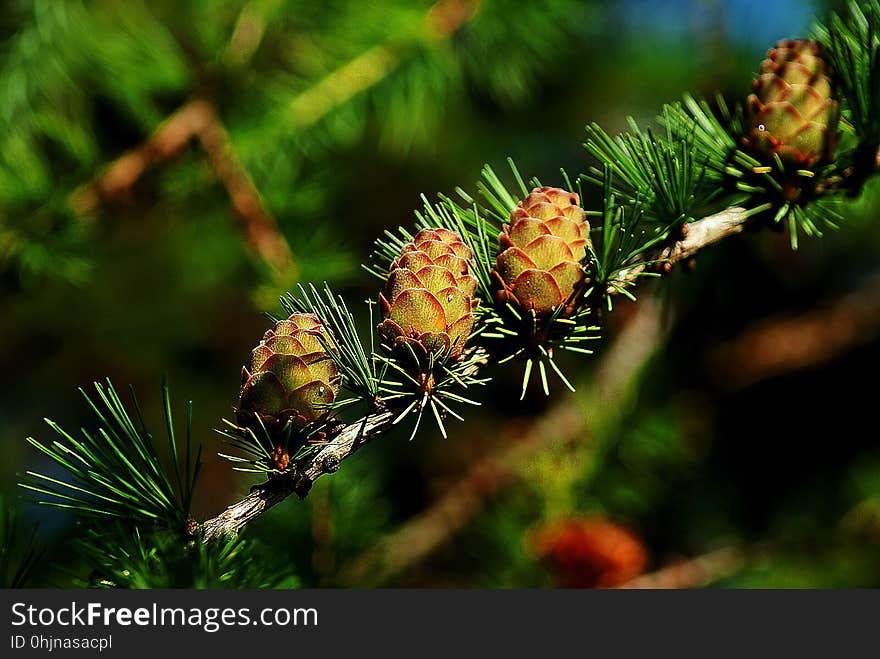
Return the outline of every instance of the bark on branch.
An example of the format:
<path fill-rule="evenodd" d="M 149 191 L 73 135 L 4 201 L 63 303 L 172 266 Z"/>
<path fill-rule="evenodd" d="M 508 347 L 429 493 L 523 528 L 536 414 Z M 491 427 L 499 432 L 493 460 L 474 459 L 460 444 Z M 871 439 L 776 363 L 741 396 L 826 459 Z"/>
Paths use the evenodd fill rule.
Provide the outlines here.
<path fill-rule="evenodd" d="M 685 236 L 679 241 L 661 253 L 660 258 L 671 267 L 696 255 L 699 251 L 724 239 L 742 232 L 751 216 L 746 209 L 734 207 L 685 225 L 686 231 Z"/>
<path fill-rule="evenodd" d="M 202 535 L 206 542 L 225 534 L 236 534 L 248 523 L 276 504 L 295 493 L 302 498 L 307 495 L 313 482 L 326 473 L 332 473 L 339 468 L 341 462 L 365 444 L 388 431 L 391 427 L 395 414 L 390 411 L 364 417 L 346 426 L 318 452 L 296 465 L 292 471 L 255 487 L 244 499 L 231 505 L 220 515 L 204 522 L 201 526 Z M 694 256 L 697 252 L 730 236 L 742 232 L 749 218 L 748 212 L 739 208 L 732 208 L 689 224 L 687 233 L 682 239 L 664 250 L 658 257 L 673 265 Z M 642 272 L 637 265 L 630 271 L 622 274 L 621 280 L 634 283 Z"/>
<path fill-rule="evenodd" d="M 639 576 L 617 587 L 619 589 L 683 589 L 703 587 L 735 574 L 746 565 L 746 555 L 742 550 L 734 547 L 729 547 L 716 550 L 710 553 L 690 559 L 677 562 L 654 572 Z"/>
<path fill-rule="evenodd" d="M 667 272 L 676 265 L 692 258 L 701 250 L 734 235 L 742 233 L 752 216 L 745 208 L 733 207 L 685 225 L 682 238 L 660 252 L 656 258 Z M 621 272 L 616 282 L 623 288 L 634 284 L 650 267 L 645 263 L 640 263 Z M 610 286 L 607 293 L 615 294 L 618 290 Z"/>
<path fill-rule="evenodd" d="M 224 535 L 236 534 L 245 525 L 275 505 L 295 493 L 301 498 L 305 497 L 316 480 L 323 475 L 337 471 L 342 461 L 373 439 L 388 431 L 394 418 L 394 412 L 383 412 L 367 416 L 356 422 L 348 425 L 319 451 L 289 472 L 254 487 L 245 498 L 231 505 L 221 514 L 204 522 L 200 527 L 204 540 L 209 541 Z"/>
<path fill-rule="evenodd" d="M 254 183 L 233 149 L 230 138 L 212 103 L 205 98 L 195 98 L 185 104 L 163 121 L 146 141 L 117 158 L 93 181 L 76 189 L 70 196 L 70 206 L 81 215 L 91 215 L 102 205 L 126 199 L 145 172 L 178 156 L 194 140 L 207 154 L 212 167 L 228 194 L 249 248 L 285 281 L 292 281 L 296 276 L 295 262 L 289 244 L 266 208 Z M 316 123 L 332 111 L 388 77 L 403 61 L 390 40 L 370 49 L 337 68 L 295 97 L 275 123 L 295 133 Z M 228 65 L 243 67 L 254 54 L 264 36 L 267 18 L 250 3 L 240 13 L 228 45 L 222 57 Z M 448 39 L 477 14 L 478 0 L 439 0 L 426 12 L 423 23 L 423 36 L 432 39 Z"/>
<path fill-rule="evenodd" d="M 218 179 L 227 193 L 249 248 L 277 273 L 289 279 L 293 276 L 295 263 L 288 243 L 280 231 L 275 220 L 266 208 L 254 183 L 235 152 L 225 127 L 208 100 L 197 98 L 188 102 L 166 119 L 145 142 L 116 159 L 92 182 L 79 188 L 71 195 L 70 204 L 81 215 L 93 214 L 101 204 L 118 202 L 130 196 L 135 185 L 148 170 L 178 156 L 193 140 L 203 149 Z"/>

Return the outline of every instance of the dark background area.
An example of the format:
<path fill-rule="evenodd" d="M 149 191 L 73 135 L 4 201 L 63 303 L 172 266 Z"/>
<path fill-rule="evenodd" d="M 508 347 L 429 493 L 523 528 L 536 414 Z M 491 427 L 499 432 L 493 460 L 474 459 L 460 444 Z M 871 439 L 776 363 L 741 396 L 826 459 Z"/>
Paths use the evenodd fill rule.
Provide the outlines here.
<path fill-rule="evenodd" d="M 241 366 L 279 308 L 277 297 L 300 281 L 330 281 L 367 320 L 362 300 L 376 297 L 380 284 L 360 268 L 382 230 L 410 225 L 422 195 L 473 189 L 484 162 L 501 171 L 510 155 L 524 174 L 561 185 L 560 166 L 573 175 L 589 168 L 583 125 L 595 120 L 611 133 L 625 129 L 627 115 L 646 122 L 685 91 L 743 99 L 765 50 L 780 38 L 805 35 L 832 3 L 793 1 L 461 2 L 444 4 L 457 27 L 451 35 L 431 21 L 431 2 L 276 2 L 5 2 L 0 23 L 0 361 L 5 377 L 0 388 L 0 487 L 29 519 L 38 519 L 51 564 L 78 572 L 66 540 L 76 531 L 71 517 L 17 500 L 16 475 L 26 469 L 52 470 L 24 439 L 50 437 L 43 416 L 73 429 L 93 422 L 75 389 L 107 376 L 119 387 L 134 385 L 147 418 L 161 425 L 159 386 L 167 372 L 177 406 L 193 399 L 195 436 L 206 446 L 206 463 L 194 510 L 200 518 L 215 515 L 254 483 L 216 455 L 221 440 L 213 430 L 237 400 Z M 737 237 L 700 256 L 694 269 L 642 287 L 639 304 L 622 303 L 613 311 L 598 356 L 566 360 L 577 395 L 557 386 L 548 400 L 537 389 L 518 404 L 519 368 L 500 368 L 465 423 L 452 423 L 447 441 L 428 425 L 409 443 L 406 429 L 389 435 L 354 457 L 303 501 L 286 501 L 247 531 L 264 544 L 266 560 L 289 565 L 301 585 L 566 586 L 565 576 L 541 558 L 539 539 L 563 523 L 599 517 L 616 521 L 641 540 L 650 572 L 692 557 L 708 557 L 713 571 L 680 585 L 880 587 L 880 455 L 876 425 L 876 368 L 880 360 L 880 190 L 874 181 L 860 199 L 844 206 L 842 227 L 791 251 L 787 235 L 770 231 Z M 132 185 L 85 208 L 82 194 L 118 157 L 146 141 L 158 125 L 194 96 L 208 99 L 229 137 L 228 147 L 250 177 L 293 257 L 281 270 L 250 248 L 217 167 L 196 139 L 149 167 Z M 637 321 L 661 323 L 659 333 L 635 333 L 643 367 L 615 381 L 601 355 Z M 345 97 L 309 94 L 325 77 L 378 48 Z M 40 585 L 72 584 L 66 570 L 46 568 Z M 542 447 L 509 464 L 510 446 L 535 441 Z M 439 500 L 452 504 L 462 523 L 431 512 Z M 469 497 L 449 502 L 464 481 Z M 582 200 L 592 210 L 601 203 L 597 193 Z M 430 537 L 436 546 L 411 556 Z"/>

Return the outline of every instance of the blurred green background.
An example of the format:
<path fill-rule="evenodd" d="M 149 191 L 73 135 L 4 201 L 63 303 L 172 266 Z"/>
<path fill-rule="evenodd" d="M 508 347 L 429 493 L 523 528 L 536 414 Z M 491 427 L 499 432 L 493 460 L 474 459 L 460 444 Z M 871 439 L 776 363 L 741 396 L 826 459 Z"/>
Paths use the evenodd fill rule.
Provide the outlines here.
<path fill-rule="evenodd" d="M 560 185 L 559 167 L 572 174 L 587 170 L 583 125 L 595 120 L 612 132 L 624 129 L 626 115 L 647 121 L 685 91 L 743 99 L 764 51 L 779 38 L 803 36 L 832 3 L 795 0 L 700 0 L 597 2 L 516 0 L 364 1 L 251 0 L 32 2 L 11 0 L 0 11 L 0 358 L 5 377 L 0 388 L 1 487 L 27 520 L 40 520 L 40 537 L 50 551 L 34 585 L 68 586 L 82 569 L 65 540 L 77 532 L 72 518 L 19 501 L 15 474 L 30 468 L 52 469 L 24 440 L 50 437 L 43 416 L 73 428 L 93 423 L 75 388 L 105 377 L 136 388 L 147 419 L 161 424 L 159 386 L 166 371 L 177 403 L 194 400 L 194 426 L 208 456 L 194 510 L 203 518 L 216 514 L 254 483 L 215 455 L 221 444 L 213 430 L 237 399 L 241 366 L 279 308 L 277 297 L 300 281 L 330 282 L 367 317 L 360 301 L 377 296 L 378 283 L 360 268 L 381 231 L 410 223 L 421 196 L 473 187 L 485 162 L 500 170 L 511 155 L 525 175 Z M 566 363 L 579 393 L 533 393 L 517 404 L 520 371 L 498 368 L 479 408 L 445 440 L 429 425 L 410 443 L 406 430 L 389 435 L 355 456 L 304 501 L 287 500 L 248 529 L 268 563 L 287 567 L 301 586 L 429 586 L 513 587 L 595 585 L 604 541 L 621 570 L 620 583 L 647 571 L 656 586 L 880 587 L 880 450 L 876 425 L 876 367 L 880 360 L 880 187 L 875 184 L 846 208 L 843 227 L 792 252 L 786 236 L 769 232 L 734 239 L 700 256 L 694 273 L 680 272 L 641 290 L 639 305 L 621 304 L 611 315 L 599 355 Z M 618 541 L 602 519 L 628 529 Z"/>

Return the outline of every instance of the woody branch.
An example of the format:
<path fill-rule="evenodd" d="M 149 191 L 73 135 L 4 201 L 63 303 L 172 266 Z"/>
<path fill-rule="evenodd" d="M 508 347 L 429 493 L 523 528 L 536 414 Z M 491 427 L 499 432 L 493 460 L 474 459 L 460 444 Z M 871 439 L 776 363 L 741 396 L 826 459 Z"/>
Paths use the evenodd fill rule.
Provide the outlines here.
<path fill-rule="evenodd" d="M 254 487 L 246 497 L 230 506 L 221 514 L 202 523 L 201 530 L 204 540 L 209 541 L 228 534 L 236 534 L 247 524 L 294 493 L 303 498 L 307 495 L 313 483 L 323 475 L 337 471 L 342 462 L 366 444 L 390 430 L 396 415 L 391 410 L 369 414 L 341 428 L 319 451 L 295 464 L 291 470 Z M 681 239 L 663 250 L 658 256 L 672 266 L 693 257 L 701 250 L 743 231 L 751 216 L 742 208 L 731 208 L 722 212 L 703 218 L 688 225 L 688 229 Z M 634 284 L 643 271 L 643 266 L 636 266 L 621 275 L 620 283 Z"/>

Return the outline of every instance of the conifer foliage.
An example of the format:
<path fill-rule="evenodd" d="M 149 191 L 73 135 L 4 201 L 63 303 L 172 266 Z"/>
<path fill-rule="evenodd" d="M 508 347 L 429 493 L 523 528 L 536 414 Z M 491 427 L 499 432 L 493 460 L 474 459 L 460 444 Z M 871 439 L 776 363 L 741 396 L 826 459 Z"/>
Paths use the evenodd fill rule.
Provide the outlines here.
<path fill-rule="evenodd" d="M 479 387 L 496 369 L 521 368 L 523 397 L 534 376 L 546 394 L 554 378 L 573 388 L 555 357 L 562 351 L 587 358 L 616 295 L 632 297 L 643 278 L 663 275 L 682 249 L 696 250 L 714 242 L 688 243 L 694 224 L 708 234 L 732 218 L 754 227 L 786 227 L 795 248 L 800 235 L 814 236 L 837 221 L 833 205 L 857 194 L 880 165 L 880 4 L 873 0 L 816 28 L 814 40 L 784 40 L 769 50 L 754 84 L 735 103 L 709 102 L 690 96 L 661 110 L 657 126 L 646 128 L 631 122 L 629 131 L 613 138 L 595 123 L 587 127 L 586 149 L 599 165 L 572 179 L 564 171 L 554 182 L 525 178 L 511 160 L 507 178 L 487 166 L 474 194 L 462 190 L 423 204 L 412 227 L 386 231 L 365 269 L 378 278 L 375 295 L 365 306 L 344 300 L 327 287 L 303 286 L 283 299 L 284 311 L 255 348 L 245 368 L 234 420 L 224 420 L 220 428 L 235 468 L 261 473 L 266 491 L 303 494 L 316 477 L 339 469 L 339 460 L 400 424 L 414 437 L 426 417 L 454 442 L 449 419 L 464 420 L 466 406 L 479 404 Z M 72 434 L 50 421 L 56 440 L 29 440 L 64 471 L 63 476 L 28 471 L 21 484 L 44 503 L 68 509 L 102 524 L 118 524 L 124 541 L 111 551 L 94 536 L 86 536 L 79 548 L 96 561 L 96 582 L 122 586 L 167 584 L 160 562 L 177 551 L 212 576 L 203 583 L 241 585 L 278 583 L 243 557 L 247 552 L 233 538 L 204 542 L 203 526 L 188 513 L 201 462 L 190 433 L 192 408 L 187 406 L 183 442 L 173 419 L 170 394 L 164 389 L 166 435 L 174 466 L 166 471 L 135 402 L 127 406 L 108 382 L 85 398 L 98 418 L 98 430 Z"/>

